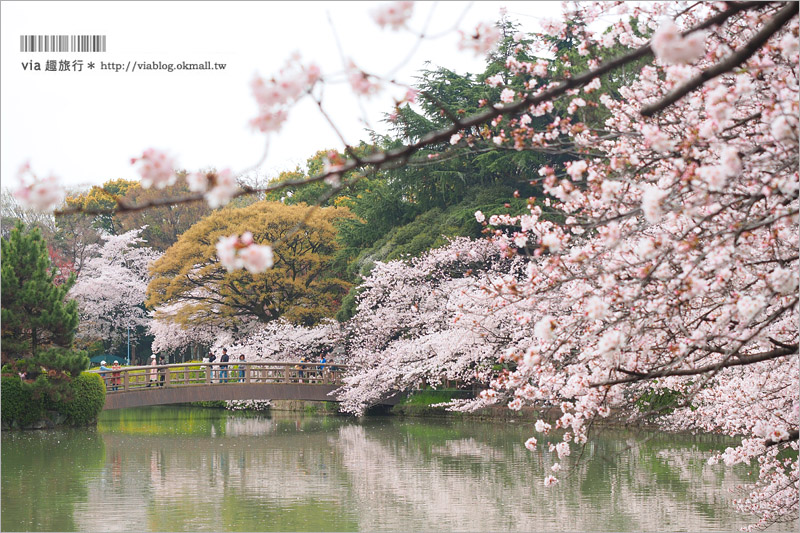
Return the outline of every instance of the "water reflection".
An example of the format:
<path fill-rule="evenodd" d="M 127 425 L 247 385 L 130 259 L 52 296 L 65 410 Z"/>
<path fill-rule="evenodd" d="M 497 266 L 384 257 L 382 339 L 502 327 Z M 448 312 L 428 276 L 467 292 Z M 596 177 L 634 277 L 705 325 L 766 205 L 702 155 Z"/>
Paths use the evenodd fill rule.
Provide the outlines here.
<path fill-rule="evenodd" d="M 482 423 L 371 418 L 360 421 L 340 417 L 250 416 L 217 410 L 173 407 L 140 409 L 105 413 L 97 432 L 37 432 L 2 435 L 2 530 L 173 531 L 456 530 L 654 530 L 734 530 L 748 522 L 728 507 L 728 489 L 745 480 L 747 473 L 704 464 L 711 451 L 731 445 L 727 440 L 658 434 L 645 441 L 619 431 L 600 436 L 585 447 L 583 461 L 564 460 L 561 484 L 545 489 L 540 480 L 557 459 L 545 445 L 532 454 L 521 445 L 530 433 L 530 428 Z"/>
<path fill-rule="evenodd" d="M 0 463 L 2 468 L 0 531 L 65 531 L 78 529 L 74 520 L 74 509 L 89 499 L 88 490 L 89 480 L 102 471 L 106 462 L 106 453 L 103 439 L 95 430 L 64 430 L 3 432 Z M 47 503 L 56 494 L 59 500 L 56 506 Z M 51 470 L 50 475 L 42 475 L 42 466 Z M 59 475 L 51 475 L 56 468 Z"/>

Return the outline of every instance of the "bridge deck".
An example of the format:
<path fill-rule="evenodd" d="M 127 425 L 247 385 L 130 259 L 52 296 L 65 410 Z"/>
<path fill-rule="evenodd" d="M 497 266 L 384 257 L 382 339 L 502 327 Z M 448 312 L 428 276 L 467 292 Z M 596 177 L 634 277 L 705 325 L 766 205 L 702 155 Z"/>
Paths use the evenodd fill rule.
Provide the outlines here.
<path fill-rule="evenodd" d="M 107 392 L 104 409 L 118 409 L 132 407 L 204 401 L 264 399 L 279 400 L 339 401 L 331 393 L 342 385 L 341 377 L 347 369 L 347 365 L 311 363 L 230 362 L 226 365 L 199 363 L 127 367 L 116 370 L 98 372 L 106 384 Z M 387 405 L 397 404 L 398 397 L 385 400 Z"/>

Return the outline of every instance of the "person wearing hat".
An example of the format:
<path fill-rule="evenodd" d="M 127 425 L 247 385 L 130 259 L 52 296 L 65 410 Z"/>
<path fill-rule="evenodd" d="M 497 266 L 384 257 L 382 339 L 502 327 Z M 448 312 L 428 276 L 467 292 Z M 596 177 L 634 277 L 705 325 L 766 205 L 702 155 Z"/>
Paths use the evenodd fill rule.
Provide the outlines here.
<path fill-rule="evenodd" d="M 151 355 L 150 364 L 153 368 L 149 369 L 149 382 L 147 388 L 156 383 L 157 379 L 157 369 L 155 368 L 157 365 L 156 355 Z"/>
<path fill-rule="evenodd" d="M 100 375 L 106 385 L 107 389 L 108 388 L 109 380 L 107 377 L 107 372 L 110 372 L 112 369 L 105 366 L 107 361 L 103 360 L 102 360 L 100 364 Z"/>
<path fill-rule="evenodd" d="M 112 390 L 117 391 L 121 382 L 121 371 L 120 373 L 121 368 L 118 360 L 115 360 L 111 370 L 115 370 L 112 374 Z"/>

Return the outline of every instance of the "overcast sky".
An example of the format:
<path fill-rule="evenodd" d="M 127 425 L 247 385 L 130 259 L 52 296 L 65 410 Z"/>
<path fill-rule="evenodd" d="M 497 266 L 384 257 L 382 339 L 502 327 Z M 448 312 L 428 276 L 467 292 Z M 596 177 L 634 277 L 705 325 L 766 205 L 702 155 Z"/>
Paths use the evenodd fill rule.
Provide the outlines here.
<path fill-rule="evenodd" d="M 247 126 L 257 109 L 248 84 L 256 72 L 266 77 L 278 71 L 292 52 L 299 51 L 305 61 L 315 61 L 327 75 L 342 72 L 342 54 L 370 73 L 386 74 L 408 56 L 416 39 L 407 33 L 379 29 L 368 16 L 374 2 L 54 2 L 3 1 L 1 7 L 0 83 L 1 171 L 3 187 L 16 188 L 16 171 L 27 159 L 37 174 L 55 173 L 69 186 L 100 184 L 115 178 L 137 179 L 129 160 L 149 147 L 166 149 L 177 158 L 179 168 L 229 167 L 237 172 L 254 166 L 263 154 L 266 137 Z M 396 77 L 409 82 L 426 60 L 462 72 L 482 72 L 483 60 L 457 50 L 458 33 L 448 31 L 467 10 L 459 26 L 468 32 L 480 21 L 495 22 L 502 6 L 529 31 L 539 31 L 538 17 L 557 17 L 561 3 L 522 2 L 417 2 L 410 26 L 419 31 L 434 8 L 428 33 L 447 35 L 423 42 Z M 318 149 L 342 147 L 341 142 L 313 104 L 309 102 L 294 108 L 284 129 L 271 140 L 267 158 L 257 173 L 270 177 L 301 164 Z M 372 127 L 379 128 L 380 113 L 390 111 L 393 97 L 403 96 L 398 89 L 359 104 L 344 85 L 332 85 L 325 90 L 324 104 L 349 144 L 366 138 L 363 119 L 365 113 Z M 107 35 L 106 53 L 20 52 L 19 35 Z M 201 71 L 160 70 L 117 72 L 100 68 L 102 63 L 130 63 L 226 63 L 225 70 Z M 46 60 L 82 60 L 81 72 L 47 72 Z M 22 68 L 31 61 L 41 63 L 41 72 Z"/>

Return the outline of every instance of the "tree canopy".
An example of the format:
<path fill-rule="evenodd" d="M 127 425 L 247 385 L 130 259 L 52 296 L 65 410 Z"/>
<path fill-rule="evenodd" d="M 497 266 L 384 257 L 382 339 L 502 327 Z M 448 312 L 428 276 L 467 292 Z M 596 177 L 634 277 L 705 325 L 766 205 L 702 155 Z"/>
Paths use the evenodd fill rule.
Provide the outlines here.
<path fill-rule="evenodd" d="M 323 318 L 333 316 L 350 287 L 332 261 L 338 248 L 335 224 L 337 220 L 352 216 L 348 209 L 332 207 L 313 209 L 303 204 L 291 206 L 276 202 L 262 201 L 243 208 L 216 211 L 190 228 L 153 266 L 151 272 L 153 279 L 148 288 L 147 306 L 160 309 L 163 316 L 165 306 L 175 306 L 173 320 L 180 324 L 194 323 L 227 324 L 234 327 L 242 319 L 254 319 L 267 323 L 282 317 L 293 323 L 311 325 Z M 220 237 L 252 231 L 253 241 L 273 243 L 275 266 L 260 275 L 240 270 L 227 272 L 220 263 L 215 247 Z M 305 218 L 304 226 L 298 230 L 296 225 Z"/>

